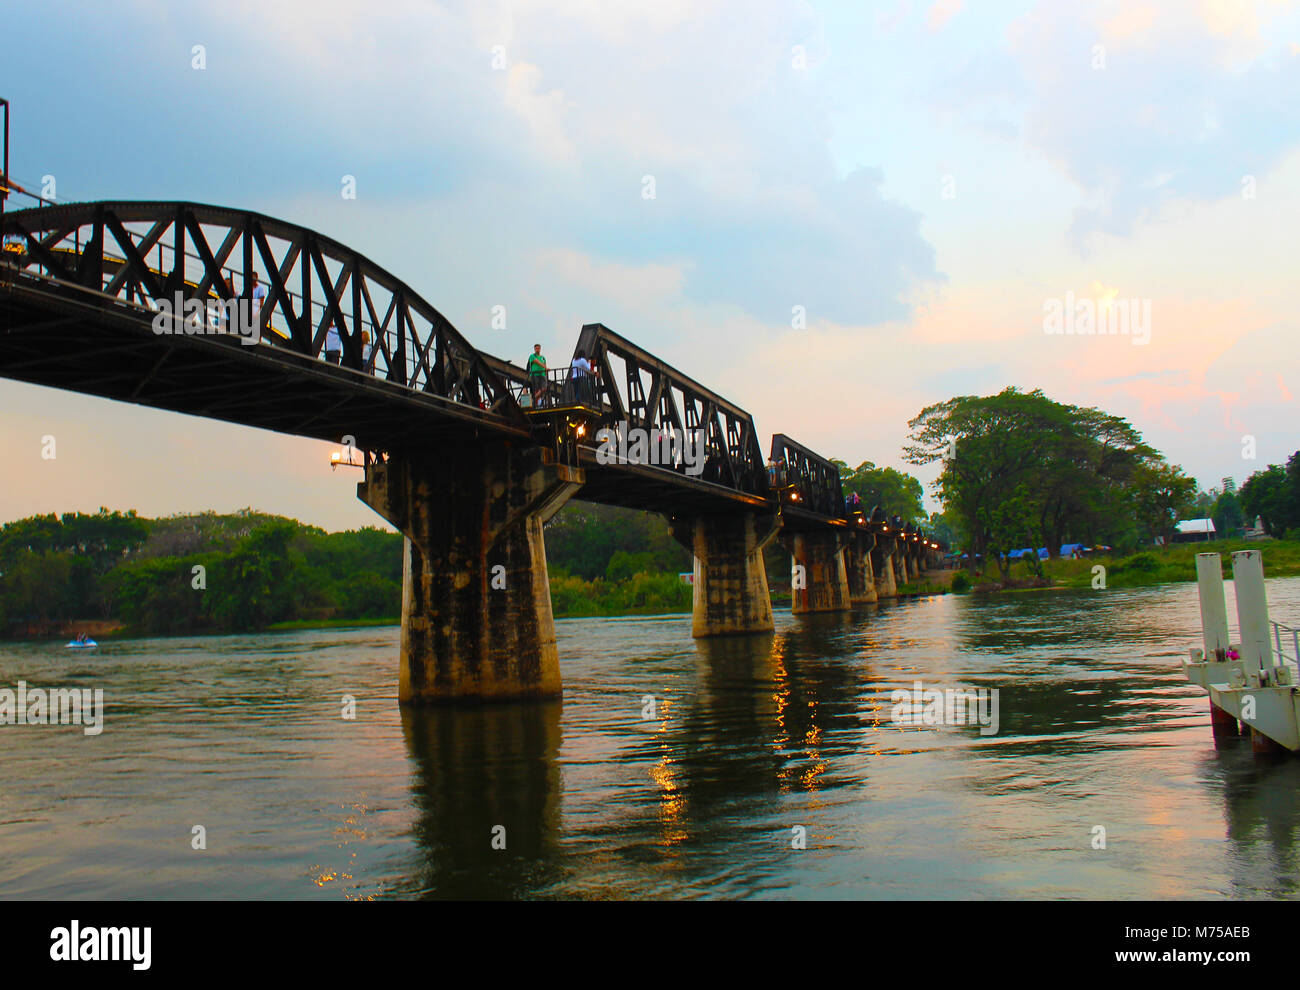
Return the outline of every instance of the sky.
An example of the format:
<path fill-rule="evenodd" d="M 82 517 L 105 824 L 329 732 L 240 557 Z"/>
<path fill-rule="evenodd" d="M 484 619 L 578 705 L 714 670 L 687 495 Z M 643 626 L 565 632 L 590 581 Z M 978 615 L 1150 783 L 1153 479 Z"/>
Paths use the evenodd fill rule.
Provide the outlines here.
<path fill-rule="evenodd" d="M 11 174 L 60 200 L 181 199 L 260 211 L 313 229 L 358 250 L 414 287 L 480 349 L 521 362 L 537 341 L 554 364 L 571 356 L 581 324 L 601 321 L 750 411 L 763 443 L 782 432 L 829 457 L 908 469 L 929 486 L 939 470 L 902 461 L 908 421 L 933 402 L 1015 386 L 1123 416 L 1206 488 L 1283 461 L 1296 449 L 1300 354 L 1293 287 L 1300 283 L 1300 4 L 1278 0 L 799 3 L 662 0 L 653 3 L 228 0 L 220 4 L 133 0 L 105 4 L 46 1 L 8 8 L 2 96 L 11 100 Z M 354 496 L 359 471 L 329 470 L 330 445 L 0 379 L 0 522 L 40 512 L 132 508 L 147 516 L 253 507 L 335 530 L 383 523 Z M 1067 304 L 1135 315 L 1134 333 L 1103 336 L 1052 333 L 1046 314 Z M 42 458 L 44 436 L 57 438 L 55 459 Z"/>

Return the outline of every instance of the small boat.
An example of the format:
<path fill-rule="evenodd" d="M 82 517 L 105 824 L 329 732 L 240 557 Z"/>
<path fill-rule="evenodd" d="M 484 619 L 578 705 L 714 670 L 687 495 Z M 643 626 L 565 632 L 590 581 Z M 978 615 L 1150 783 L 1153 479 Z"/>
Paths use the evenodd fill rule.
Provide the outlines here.
<path fill-rule="evenodd" d="M 71 641 L 66 644 L 66 648 L 71 649 L 89 649 L 98 647 L 98 643 L 92 639 L 87 638 L 85 639 Z"/>

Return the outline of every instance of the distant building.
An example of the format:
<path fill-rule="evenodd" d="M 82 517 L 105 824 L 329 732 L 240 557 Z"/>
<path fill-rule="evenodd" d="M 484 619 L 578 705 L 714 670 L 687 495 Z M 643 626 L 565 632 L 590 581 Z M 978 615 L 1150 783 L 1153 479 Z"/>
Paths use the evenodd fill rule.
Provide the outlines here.
<path fill-rule="evenodd" d="M 1179 521 L 1176 525 L 1174 534 L 1172 538 L 1172 543 L 1182 543 L 1198 541 L 1207 541 L 1215 538 L 1216 532 L 1213 520 L 1208 518 L 1192 519 Z"/>

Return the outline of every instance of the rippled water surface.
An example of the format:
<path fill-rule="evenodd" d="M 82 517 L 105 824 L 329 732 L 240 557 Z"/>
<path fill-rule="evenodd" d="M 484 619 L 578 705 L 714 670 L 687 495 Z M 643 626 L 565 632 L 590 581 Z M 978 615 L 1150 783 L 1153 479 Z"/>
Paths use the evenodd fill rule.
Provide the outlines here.
<path fill-rule="evenodd" d="M 106 729 L 93 738 L 70 726 L 0 726 L 0 896 L 71 898 L 671 897 L 762 898 L 1155 898 L 1296 897 L 1300 760 L 1258 761 L 1244 739 L 1213 743 L 1205 694 L 1183 682 L 1177 664 L 1200 631 L 1194 586 L 917 599 L 811 619 L 778 613 L 776 635 L 721 642 L 692 641 L 688 616 L 558 621 L 564 703 L 403 712 L 396 703 L 396 628 L 111 642 L 94 655 L 71 655 L 58 644 L 0 645 L 0 685 L 101 687 L 106 692 Z M 890 693 L 919 679 L 928 687 L 998 688 L 1000 731 L 985 737 L 974 727 L 905 727 L 892 724 Z M 1268 582 L 1274 619 L 1300 619 L 1300 578 Z M 791 849 L 794 825 L 807 828 L 807 849 Z M 191 849 L 193 826 L 206 828 L 207 850 Z M 348 694 L 356 697 L 357 719 L 340 718 Z M 504 826 L 506 849 L 492 849 L 494 827 Z M 1092 848 L 1097 825 L 1105 828 L 1106 849 Z"/>

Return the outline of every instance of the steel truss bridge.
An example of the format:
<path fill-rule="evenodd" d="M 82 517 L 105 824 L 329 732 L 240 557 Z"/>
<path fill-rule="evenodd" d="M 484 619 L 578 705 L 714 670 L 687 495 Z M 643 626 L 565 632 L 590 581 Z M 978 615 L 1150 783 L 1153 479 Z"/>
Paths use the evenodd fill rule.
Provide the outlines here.
<path fill-rule="evenodd" d="M 438 310 L 403 281 L 358 252 L 315 231 L 258 213 L 187 202 L 106 201 L 50 205 L 3 214 L 3 250 L 0 254 L 0 377 L 332 442 L 349 436 L 368 457 L 428 449 L 442 442 L 473 443 L 495 438 L 548 447 L 585 470 L 581 499 L 661 512 L 732 512 L 741 508 L 780 514 L 786 528 L 884 531 L 938 550 L 937 541 L 879 508 L 854 514 L 847 511 L 839 471 L 829 460 L 782 434 L 774 435 L 766 464 L 751 414 L 601 323 L 582 326 L 574 352 L 586 355 L 595 374 L 576 382 L 569 367 L 548 376 L 540 393 L 523 368 L 477 350 Z M 641 430 L 654 437 L 703 437 L 703 464 L 613 462 L 601 457 L 597 434 L 613 428 Z M 215 311 L 234 300 L 255 314 L 248 335 L 228 334 Z M 254 296 L 252 273 L 258 273 L 266 295 Z M 326 350 L 339 350 L 338 364 L 324 361 Z"/>

